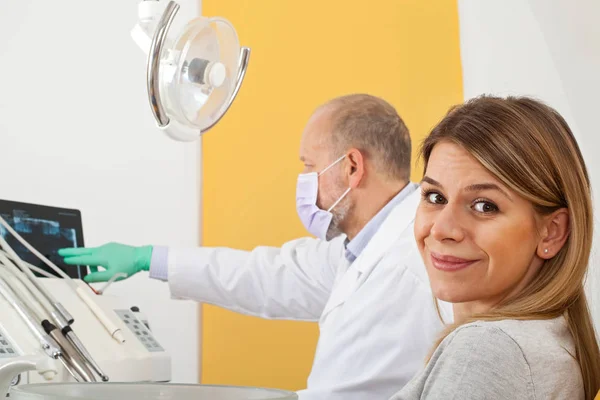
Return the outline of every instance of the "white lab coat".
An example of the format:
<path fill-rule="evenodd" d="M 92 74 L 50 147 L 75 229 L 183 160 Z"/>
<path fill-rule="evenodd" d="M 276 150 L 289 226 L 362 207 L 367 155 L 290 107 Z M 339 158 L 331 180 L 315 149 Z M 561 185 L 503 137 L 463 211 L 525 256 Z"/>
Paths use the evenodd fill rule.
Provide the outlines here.
<path fill-rule="evenodd" d="M 251 252 L 221 248 L 170 249 L 168 259 L 168 279 L 172 297 L 215 304 L 240 313 L 272 319 L 319 321 L 320 335 L 312 370 L 305 390 L 298 392 L 300 400 L 344 400 L 387 399 L 400 390 L 424 365 L 425 358 L 442 326 L 435 307 L 426 272 L 413 236 L 413 222 L 421 191 L 417 190 L 393 209 L 378 231 L 357 259 L 350 266 L 344 255 L 344 236 L 329 242 L 308 238 L 291 241 L 279 248 L 259 247 Z M 451 309 L 447 303 L 439 302 L 445 320 L 452 320 Z"/>

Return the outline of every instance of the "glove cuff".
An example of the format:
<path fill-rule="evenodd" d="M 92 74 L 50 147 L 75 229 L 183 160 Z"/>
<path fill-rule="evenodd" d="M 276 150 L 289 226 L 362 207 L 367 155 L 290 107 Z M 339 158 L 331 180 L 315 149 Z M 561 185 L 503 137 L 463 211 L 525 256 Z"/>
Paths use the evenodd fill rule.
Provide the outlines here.
<path fill-rule="evenodd" d="M 137 271 L 149 271 L 151 263 L 153 248 L 153 246 L 144 246 L 136 248 L 135 257 L 135 263 Z"/>

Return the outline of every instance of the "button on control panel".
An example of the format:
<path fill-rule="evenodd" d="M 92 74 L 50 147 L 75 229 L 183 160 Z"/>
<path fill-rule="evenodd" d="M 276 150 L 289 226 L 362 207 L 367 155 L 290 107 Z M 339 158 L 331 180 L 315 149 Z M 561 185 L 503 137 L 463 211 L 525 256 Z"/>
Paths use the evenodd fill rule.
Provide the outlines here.
<path fill-rule="evenodd" d="M 114 310 L 121 319 L 129 328 L 134 334 L 140 343 L 145 346 L 148 351 L 153 352 L 163 352 L 164 350 L 154 337 L 148 329 L 145 324 L 138 320 L 134 313 L 130 310 Z"/>
<path fill-rule="evenodd" d="M 10 358 L 18 356 L 17 352 L 15 348 L 9 341 L 2 331 L 0 331 L 0 358 Z"/>

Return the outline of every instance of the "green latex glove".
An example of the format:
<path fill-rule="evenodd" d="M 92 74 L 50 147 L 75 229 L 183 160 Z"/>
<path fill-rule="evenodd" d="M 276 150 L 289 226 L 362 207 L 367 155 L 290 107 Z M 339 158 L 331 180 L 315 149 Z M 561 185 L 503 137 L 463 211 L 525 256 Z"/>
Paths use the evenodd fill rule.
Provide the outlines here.
<path fill-rule="evenodd" d="M 109 243 L 99 247 L 93 248 L 65 248 L 58 251 L 59 255 L 64 258 L 64 262 L 69 265 L 86 265 L 90 266 L 91 273 L 85 276 L 84 280 L 89 283 L 96 282 L 106 282 L 115 274 L 120 272 L 125 273 L 129 277 L 140 271 L 149 271 L 153 249 L 152 246 L 135 247 L 117 243 Z M 105 271 L 98 271 L 98 266 L 104 267 Z M 126 278 L 117 278 L 120 280 Z"/>

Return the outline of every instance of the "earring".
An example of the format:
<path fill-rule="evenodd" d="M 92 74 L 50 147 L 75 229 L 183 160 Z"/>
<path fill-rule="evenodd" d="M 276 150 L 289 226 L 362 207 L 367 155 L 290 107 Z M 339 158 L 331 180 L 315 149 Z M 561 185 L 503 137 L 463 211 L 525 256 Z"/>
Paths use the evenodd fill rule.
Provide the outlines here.
<path fill-rule="evenodd" d="M 547 254 L 548 253 L 548 249 L 546 249 L 548 248 L 544 249 L 544 253 Z"/>

